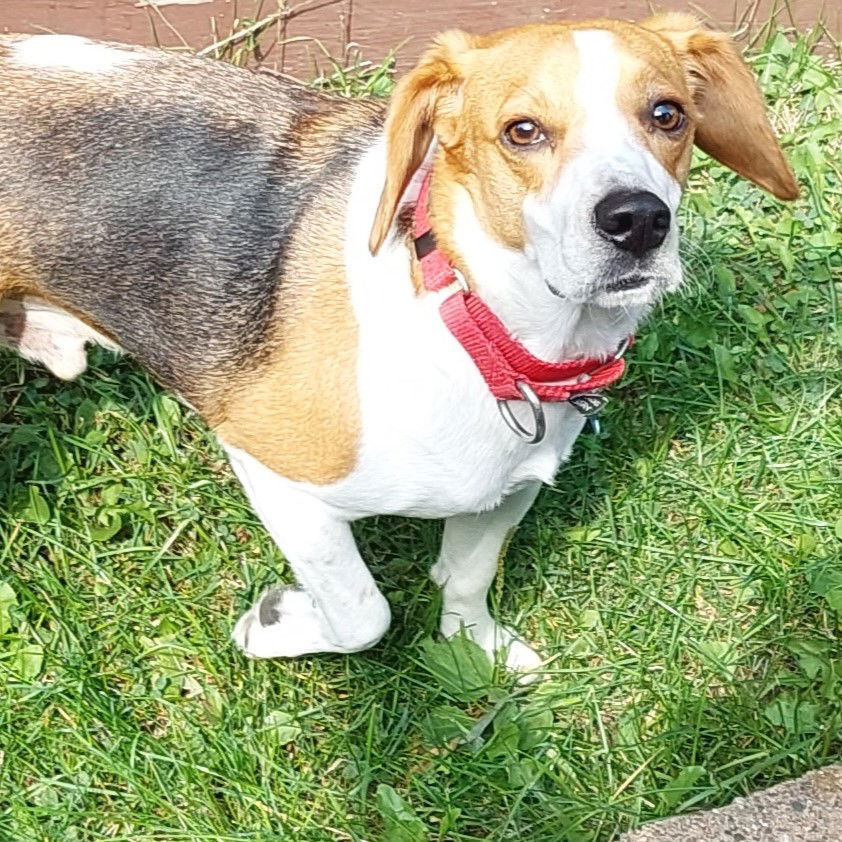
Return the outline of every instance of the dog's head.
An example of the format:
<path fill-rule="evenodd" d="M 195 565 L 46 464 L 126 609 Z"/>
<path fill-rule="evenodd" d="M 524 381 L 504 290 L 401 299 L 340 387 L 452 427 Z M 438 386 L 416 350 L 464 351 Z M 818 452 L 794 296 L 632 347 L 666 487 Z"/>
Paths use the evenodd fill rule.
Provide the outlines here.
<path fill-rule="evenodd" d="M 468 195 L 484 234 L 506 248 L 521 252 L 538 265 L 542 280 L 554 295 L 577 302 L 606 306 L 646 305 L 680 281 L 676 211 L 689 167 L 693 144 L 779 198 L 793 199 L 799 190 L 766 118 L 763 99 L 730 37 L 701 29 L 693 17 L 673 14 L 655 17 L 638 25 L 609 21 L 519 27 L 486 36 L 472 36 L 456 31 L 443 34 L 398 86 L 387 118 L 387 178 L 369 243 L 373 253 L 382 245 L 410 180 L 434 142 L 437 149 L 432 214 L 439 241 L 458 254 L 458 243 L 446 242 L 455 211 L 447 201 L 436 202 L 436 181 L 455 186 Z"/>

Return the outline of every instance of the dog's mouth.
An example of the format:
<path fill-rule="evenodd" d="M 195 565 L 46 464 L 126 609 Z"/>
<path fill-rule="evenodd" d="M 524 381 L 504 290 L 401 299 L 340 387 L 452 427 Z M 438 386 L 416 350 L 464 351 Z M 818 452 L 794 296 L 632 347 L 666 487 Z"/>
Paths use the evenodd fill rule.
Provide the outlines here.
<path fill-rule="evenodd" d="M 652 274 L 635 272 L 619 276 L 601 284 L 594 289 L 589 302 L 600 307 L 609 308 L 638 306 L 649 306 L 661 290 L 663 280 Z"/>
<path fill-rule="evenodd" d="M 640 289 L 652 283 L 654 279 L 651 275 L 637 274 L 628 274 L 608 282 L 598 291 L 601 293 L 620 293 Z"/>
<path fill-rule="evenodd" d="M 643 291 L 650 287 L 657 286 L 657 278 L 651 274 L 631 273 L 625 274 L 594 286 L 589 294 L 584 296 L 565 293 L 545 279 L 545 283 L 551 293 L 561 299 L 581 304 L 592 303 L 607 306 L 616 303 L 622 303 L 622 299 L 629 298 L 637 298 L 634 293 Z"/>

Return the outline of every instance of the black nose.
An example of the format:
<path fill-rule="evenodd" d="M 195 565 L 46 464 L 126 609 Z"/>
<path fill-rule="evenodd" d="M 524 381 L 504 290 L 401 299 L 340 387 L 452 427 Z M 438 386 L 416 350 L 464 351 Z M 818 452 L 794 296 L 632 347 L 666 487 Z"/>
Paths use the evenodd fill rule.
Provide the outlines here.
<path fill-rule="evenodd" d="M 622 191 L 609 194 L 596 205 L 594 219 L 598 233 L 621 249 L 628 251 L 639 257 L 662 244 L 669 230 L 671 217 L 669 209 L 664 202 L 651 192 L 645 191 L 638 192 Z"/>

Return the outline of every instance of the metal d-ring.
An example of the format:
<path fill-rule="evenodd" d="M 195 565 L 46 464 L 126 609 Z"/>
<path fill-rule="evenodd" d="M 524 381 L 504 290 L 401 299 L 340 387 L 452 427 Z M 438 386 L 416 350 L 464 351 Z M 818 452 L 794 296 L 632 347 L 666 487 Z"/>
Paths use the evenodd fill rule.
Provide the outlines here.
<path fill-rule="evenodd" d="M 534 427 L 532 431 L 523 426 L 515 416 L 507 400 L 498 399 L 498 408 L 503 419 L 513 432 L 530 444 L 538 444 L 544 439 L 546 432 L 546 421 L 544 411 L 540 400 L 529 384 L 522 381 L 516 381 L 515 385 L 522 398 L 529 406 L 533 414 Z"/>

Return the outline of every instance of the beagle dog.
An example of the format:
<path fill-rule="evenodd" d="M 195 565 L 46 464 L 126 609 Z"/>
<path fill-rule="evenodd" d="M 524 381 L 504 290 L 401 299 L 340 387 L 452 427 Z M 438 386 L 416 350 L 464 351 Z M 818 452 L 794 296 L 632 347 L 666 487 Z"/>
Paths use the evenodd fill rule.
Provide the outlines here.
<path fill-rule="evenodd" d="M 694 145 L 782 200 L 797 197 L 797 185 L 772 132 L 754 79 L 728 36 L 704 30 L 689 16 L 669 13 L 635 24 L 610 20 L 528 25 L 480 36 L 452 30 L 438 37 L 388 102 L 342 99 L 210 60 L 59 35 L 0 38 L 0 340 L 67 380 L 84 371 L 88 342 L 125 351 L 202 416 L 218 437 L 251 503 L 295 573 L 299 587 L 270 589 L 237 623 L 232 637 L 247 656 L 265 658 L 363 650 L 376 644 L 390 625 L 390 609 L 355 546 L 350 523 L 376 513 L 446 519 L 442 549 L 430 575 L 443 591 L 442 633 L 465 631 L 490 654 L 501 648 L 509 668 L 531 670 L 540 656 L 490 614 L 485 601 L 506 537 L 564 462 L 587 417 L 622 371 L 622 349 L 656 301 L 681 283 L 676 214 Z"/>

